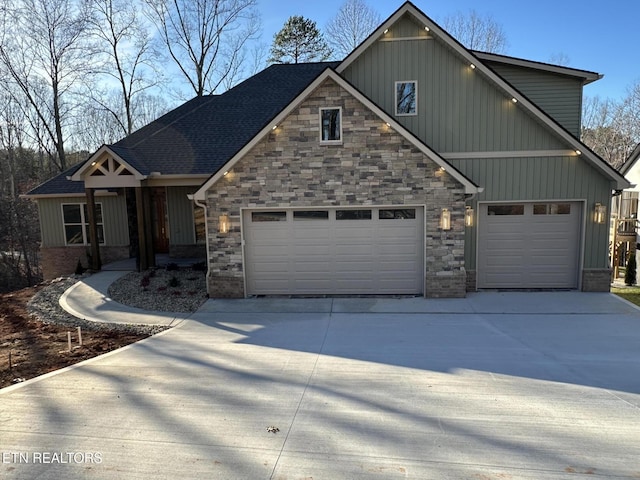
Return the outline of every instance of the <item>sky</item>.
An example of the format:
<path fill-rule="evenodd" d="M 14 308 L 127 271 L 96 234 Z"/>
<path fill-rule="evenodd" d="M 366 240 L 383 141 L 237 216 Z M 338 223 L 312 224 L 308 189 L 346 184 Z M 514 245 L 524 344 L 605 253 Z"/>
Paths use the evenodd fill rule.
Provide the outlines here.
<path fill-rule="evenodd" d="M 568 58 L 567 66 L 599 73 L 605 75 L 602 79 L 588 85 L 584 89 L 584 96 L 622 100 L 633 83 L 640 82 L 640 36 L 637 25 L 640 20 L 640 0 L 614 0 L 587 2 L 583 0 L 538 0 L 531 2 L 512 0 L 413 0 L 414 4 L 438 24 L 447 15 L 474 10 L 482 16 L 488 15 L 503 27 L 509 44 L 504 54 L 541 62 L 549 62 L 553 56 L 563 55 Z M 342 5 L 344 0 L 258 0 L 258 7 L 262 15 L 263 29 L 263 41 L 270 45 L 276 32 L 280 30 L 288 18 L 293 15 L 300 15 L 315 21 L 321 30 Z M 365 0 L 367 4 L 379 12 L 384 20 L 403 4 L 405 0 Z"/>

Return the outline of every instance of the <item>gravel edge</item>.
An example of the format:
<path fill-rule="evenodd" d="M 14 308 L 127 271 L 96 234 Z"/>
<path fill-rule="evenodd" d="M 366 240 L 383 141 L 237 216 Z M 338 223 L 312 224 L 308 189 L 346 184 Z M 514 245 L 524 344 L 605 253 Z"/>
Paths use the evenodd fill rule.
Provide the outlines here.
<path fill-rule="evenodd" d="M 116 324 L 97 322 L 78 318 L 65 311 L 59 304 L 59 299 L 66 290 L 87 276 L 74 275 L 69 277 L 61 277 L 53 280 L 29 300 L 27 307 L 30 314 L 43 323 L 65 325 L 75 327 L 79 326 L 89 331 L 109 331 L 123 333 L 130 333 L 146 335 L 154 335 L 172 327 L 159 325 Z"/>

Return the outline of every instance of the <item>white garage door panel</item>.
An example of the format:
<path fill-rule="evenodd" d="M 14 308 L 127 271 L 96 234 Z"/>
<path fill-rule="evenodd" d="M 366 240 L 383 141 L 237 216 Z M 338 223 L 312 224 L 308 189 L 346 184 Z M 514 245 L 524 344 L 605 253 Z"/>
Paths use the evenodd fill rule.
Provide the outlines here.
<path fill-rule="evenodd" d="M 577 288 L 580 247 L 580 238 L 582 215 L 582 204 L 578 202 L 546 202 L 524 203 L 515 202 L 508 205 L 521 207 L 518 214 L 506 214 L 498 208 L 491 208 L 495 215 L 490 214 L 489 204 L 481 204 L 479 208 L 480 215 L 478 247 L 478 288 Z"/>
<path fill-rule="evenodd" d="M 405 207 L 415 209 L 415 218 L 379 218 L 379 207 L 362 207 L 357 210 L 371 211 L 371 219 L 337 219 L 336 209 L 316 208 L 312 210 L 327 212 L 325 217 L 300 220 L 300 210 L 279 210 L 286 213 L 286 221 L 281 213 L 275 216 L 281 221 L 270 221 L 269 215 L 258 215 L 259 221 L 253 221 L 251 210 L 243 212 L 243 231 L 245 242 L 245 256 L 247 291 L 249 295 L 264 294 L 406 294 L 421 293 L 423 288 L 423 208 Z"/>

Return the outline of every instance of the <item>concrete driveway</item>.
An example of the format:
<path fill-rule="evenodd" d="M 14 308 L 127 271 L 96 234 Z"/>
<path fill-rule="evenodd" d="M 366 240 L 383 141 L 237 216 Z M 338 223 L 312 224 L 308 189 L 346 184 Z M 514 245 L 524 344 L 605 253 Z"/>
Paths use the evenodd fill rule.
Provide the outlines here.
<path fill-rule="evenodd" d="M 507 479 L 640 478 L 640 311 L 609 294 L 562 293 L 479 293 L 462 300 L 386 299 L 268 299 L 208 302 L 200 311 L 170 331 L 63 372 L 0 391 L 0 477 L 32 479 L 187 479 Z"/>

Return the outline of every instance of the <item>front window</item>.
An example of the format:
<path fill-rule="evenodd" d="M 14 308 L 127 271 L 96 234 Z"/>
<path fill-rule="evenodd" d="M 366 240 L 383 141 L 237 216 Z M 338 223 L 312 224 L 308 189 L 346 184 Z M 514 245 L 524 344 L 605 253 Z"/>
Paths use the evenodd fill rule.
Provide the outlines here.
<path fill-rule="evenodd" d="M 403 115 L 417 115 L 417 81 L 397 81 L 395 85 L 396 115 L 400 116 Z"/>
<path fill-rule="evenodd" d="M 321 142 L 326 143 L 338 143 L 342 141 L 341 108 L 320 108 L 321 132 Z"/>
<path fill-rule="evenodd" d="M 79 203 L 75 204 L 62 204 L 64 230 L 65 234 L 65 241 L 67 245 L 88 245 L 90 237 L 89 232 L 89 218 L 86 203 Z M 96 206 L 96 221 L 98 233 L 98 240 L 100 244 L 104 244 L 104 230 L 102 210 L 102 204 L 98 203 Z"/>

